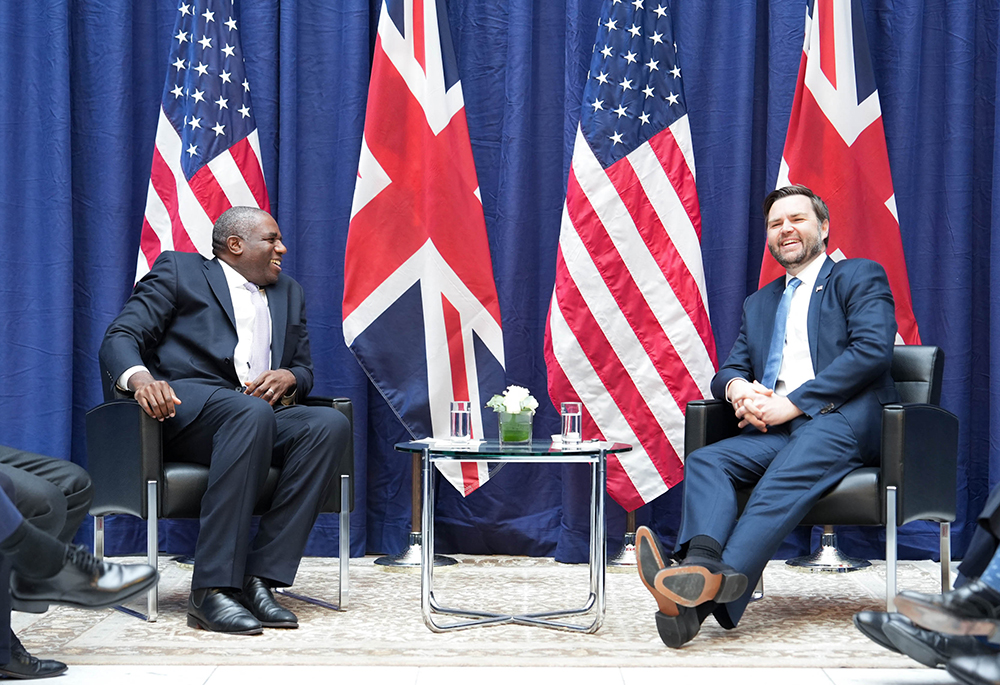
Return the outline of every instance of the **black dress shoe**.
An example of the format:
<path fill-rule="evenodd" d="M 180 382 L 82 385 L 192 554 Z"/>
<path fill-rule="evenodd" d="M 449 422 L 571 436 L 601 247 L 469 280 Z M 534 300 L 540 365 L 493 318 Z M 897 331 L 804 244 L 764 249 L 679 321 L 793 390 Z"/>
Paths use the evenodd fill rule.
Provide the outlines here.
<path fill-rule="evenodd" d="M 18 600 L 28 602 L 46 602 L 84 608 L 104 608 L 123 602 L 155 585 L 158 575 L 156 569 L 146 564 L 125 565 L 99 560 L 82 546 L 67 546 L 63 568 L 53 577 L 42 579 L 28 577 L 16 571 L 11 572 L 11 595 Z"/>
<path fill-rule="evenodd" d="M 1000 657 L 993 656 L 970 657 L 957 657 L 949 661 L 946 666 L 947 672 L 958 681 L 967 685 L 1000 685 Z"/>
<path fill-rule="evenodd" d="M 896 608 L 918 625 L 924 628 L 952 635 L 981 635 L 1000 639 L 1000 593 L 980 580 L 975 580 L 961 587 L 939 595 L 910 592 L 903 592 L 896 596 Z"/>
<path fill-rule="evenodd" d="M 271 590 L 263 580 L 254 576 L 246 576 L 242 591 L 238 596 L 240 603 L 249 610 L 262 626 L 273 628 L 298 628 L 298 622 L 295 614 L 279 605 L 274 598 Z"/>
<path fill-rule="evenodd" d="M 933 631 L 925 630 L 904 619 L 887 623 L 884 627 L 884 635 L 897 647 L 898 651 L 926 666 L 933 668 L 940 667 L 954 658 L 962 656 L 998 656 L 997 649 L 991 647 L 974 637 L 968 636 L 951 636 Z"/>
<path fill-rule="evenodd" d="M 261 623 L 233 596 L 235 592 L 227 589 L 211 588 L 192 590 L 189 596 L 187 623 L 189 627 L 198 628 L 215 632 L 244 635 L 254 635 L 263 633 Z"/>
<path fill-rule="evenodd" d="M 59 675 L 67 671 L 67 665 L 61 662 L 49 659 L 39 659 L 29 654 L 16 636 L 11 631 L 10 659 L 7 664 L 0 665 L 0 676 L 13 679 L 26 679 L 45 678 Z"/>
<path fill-rule="evenodd" d="M 673 648 L 679 648 L 696 636 L 700 629 L 701 622 L 698 618 L 696 610 L 678 605 L 655 588 L 655 578 L 666 566 L 666 556 L 656 536 L 649 528 L 642 526 L 636 531 L 636 546 L 637 566 L 642 583 L 657 601 L 658 610 L 654 616 L 659 636 L 666 646 Z"/>
<path fill-rule="evenodd" d="M 710 601 L 720 604 L 734 601 L 745 593 L 748 583 L 747 576 L 720 561 L 703 558 L 692 557 L 684 560 L 680 565 L 666 568 L 658 573 L 655 580 L 656 589 L 681 606 L 695 607 Z"/>
<path fill-rule="evenodd" d="M 900 653 L 900 651 L 884 633 L 884 628 L 888 623 L 898 621 L 910 624 L 910 620 L 897 613 L 893 613 L 873 611 L 864 611 L 854 614 L 853 621 L 856 628 L 872 641 L 893 652 Z"/>

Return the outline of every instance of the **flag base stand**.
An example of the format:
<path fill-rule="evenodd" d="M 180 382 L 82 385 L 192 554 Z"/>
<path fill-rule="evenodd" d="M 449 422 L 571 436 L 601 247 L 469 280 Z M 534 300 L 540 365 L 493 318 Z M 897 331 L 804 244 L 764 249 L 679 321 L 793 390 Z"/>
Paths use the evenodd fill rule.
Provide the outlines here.
<path fill-rule="evenodd" d="M 837 547 L 836 535 L 832 526 L 824 526 L 820 547 L 817 551 L 811 554 L 787 560 L 785 564 L 797 570 L 811 572 L 819 572 L 842 573 L 860 570 L 872 566 L 870 561 L 845 555 Z"/>
<path fill-rule="evenodd" d="M 607 563 L 608 571 L 613 572 L 630 572 L 637 567 L 636 546 L 636 528 L 635 511 L 627 512 L 626 521 L 626 528 L 621 549 Z"/>
<path fill-rule="evenodd" d="M 420 570 L 421 564 L 422 533 L 418 532 L 411 532 L 409 536 L 409 543 L 407 548 L 399 554 L 380 556 L 373 563 L 387 571 L 399 571 Z M 434 554 L 434 567 L 446 567 L 458 564 L 456 559 L 444 555 Z"/>

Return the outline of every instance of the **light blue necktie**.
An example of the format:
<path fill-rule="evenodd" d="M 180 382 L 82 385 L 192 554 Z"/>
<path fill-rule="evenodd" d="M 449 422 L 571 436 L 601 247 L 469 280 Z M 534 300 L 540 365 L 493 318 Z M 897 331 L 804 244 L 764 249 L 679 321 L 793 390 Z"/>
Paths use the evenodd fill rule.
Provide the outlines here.
<path fill-rule="evenodd" d="M 248 382 L 254 381 L 265 371 L 270 368 L 270 339 L 269 312 L 258 287 L 252 283 L 248 282 L 243 285 L 251 294 L 251 299 L 255 309 L 255 315 L 252 329 L 253 333 L 251 343 L 249 364 L 250 368 Z"/>
<path fill-rule="evenodd" d="M 774 326 L 763 378 L 761 382 L 766 388 L 774 389 L 781 366 L 785 341 L 786 326 L 792 298 L 796 289 L 803 282 L 797 278 L 792 278 L 784 290 L 776 311 Z"/>

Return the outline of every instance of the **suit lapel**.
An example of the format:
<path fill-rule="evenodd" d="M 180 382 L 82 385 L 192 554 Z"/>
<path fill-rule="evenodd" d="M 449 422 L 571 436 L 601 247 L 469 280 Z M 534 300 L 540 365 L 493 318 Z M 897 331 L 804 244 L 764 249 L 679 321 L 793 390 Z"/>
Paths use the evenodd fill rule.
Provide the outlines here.
<path fill-rule="evenodd" d="M 271 368 L 280 368 L 282 360 L 288 312 L 288 299 L 286 283 L 284 279 L 280 279 L 277 283 L 267 288 L 268 306 L 272 322 L 272 359 Z"/>
<path fill-rule="evenodd" d="M 826 285 L 835 264 L 834 260 L 828 257 L 824 263 L 814 284 L 810 299 L 807 320 L 807 327 L 810 351 L 814 372 L 815 374 L 818 369 L 819 320 L 822 302 L 827 290 Z"/>
<path fill-rule="evenodd" d="M 236 329 L 235 316 L 227 279 L 217 258 L 204 262 L 205 275 L 214 294 L 226 313 L 234 332 Z"/>

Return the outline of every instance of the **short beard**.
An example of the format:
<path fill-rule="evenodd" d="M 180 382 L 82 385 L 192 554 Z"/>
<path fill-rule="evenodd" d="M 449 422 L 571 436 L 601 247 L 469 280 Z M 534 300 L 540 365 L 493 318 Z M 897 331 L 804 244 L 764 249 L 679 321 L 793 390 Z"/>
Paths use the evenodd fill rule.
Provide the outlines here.
<path fill-rule="evenodd" d="M 825 251 L 826 247 L 825 241 L 821 240 L 814 245 L 812 252 L 808 254 L 804 254 L 802 258 L 794 262 L 787 261 L 779 252 L 772 248 L 769 243 L 768 248 L 774 258 L 786 271 L 791 267 L 809 263 L 821 253 Z"/>

